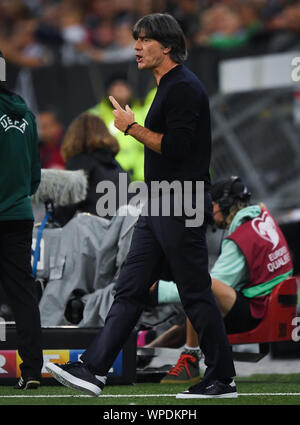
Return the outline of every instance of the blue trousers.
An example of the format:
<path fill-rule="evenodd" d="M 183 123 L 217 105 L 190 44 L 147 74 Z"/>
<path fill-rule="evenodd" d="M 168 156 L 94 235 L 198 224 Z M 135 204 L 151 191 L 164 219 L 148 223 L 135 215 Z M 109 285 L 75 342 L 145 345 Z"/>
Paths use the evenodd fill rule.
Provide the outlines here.
<path fill-rule="evenodd" d="M 81 358 L 92 373 L 102 376 L 106 375 L 122 347 L 128 338 L 143 311 L 148 295 L 150 286 L 160 278 L 163 267 L 166 261 L 177 285 L 183 307 L 199 337 L 199 345 L 205 357 L 206 369 L 204 378 L 208 380 L 217 379 L 225 380 L 235 376 L 235 371 L 230 347 L 228 342 L 223 319 L 211 288 L 211 281 L 208 269 L 208 257 L 206 241 L 206 226 L 196 227 L 185 227 L 184 217 L 146 216 L 140 216 L 133 233 L 130 250 L 121 270 L 116 289 L 115 299 L 109 312 L 103 329 L 83 354 Z"/>

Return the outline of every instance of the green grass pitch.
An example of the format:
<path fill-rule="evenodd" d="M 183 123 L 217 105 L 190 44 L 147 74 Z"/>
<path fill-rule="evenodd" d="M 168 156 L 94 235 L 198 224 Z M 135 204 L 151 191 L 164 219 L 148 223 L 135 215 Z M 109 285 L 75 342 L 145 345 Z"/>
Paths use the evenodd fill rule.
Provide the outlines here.
<path fill-rule="evenodd" d="M 131 385 L 113 386 L 106 386 L 100 397 L 91 397 L 82 395 L 80 392 L 58 385 L 47 386 L 46 383 L 36 390 L 15 390 L 10 386 L 0 386 L 0 405 L 108 405 L 112 406 L 121 405 L 162 405 L 166 406 L 203 405 L 300 405 L 300 374 L 280 375 L 275 374 L 269 375 L 264 375 L 260 374 L 247 377 L 239 377 L 235 379 L 237 385 L 239 396 L 237 399 L 228 399 L 184 400 L 175 398 L 176 393 L 187 388 L 187 386 L 181 384 L 171 385 L 155 383 L 140 383 Z"/>

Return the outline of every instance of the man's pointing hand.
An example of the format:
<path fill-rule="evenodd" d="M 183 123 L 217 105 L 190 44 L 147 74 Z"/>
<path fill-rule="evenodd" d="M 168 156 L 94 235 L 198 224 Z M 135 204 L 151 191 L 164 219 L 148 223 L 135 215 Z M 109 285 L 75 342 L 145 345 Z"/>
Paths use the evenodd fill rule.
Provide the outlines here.
<path fill-rule="evenodd" d="M 113 96 L 109 96 L 109 99 L 115 109 L 113 110 L 113 114 L 115 118 L 114 120 L 114 124 L 116 128 L 123 132 L 125 131 L 129 124 L 133 123 L 135 121 L 133 112 L 127 104 L 124 109 L 122 108 Z"/>

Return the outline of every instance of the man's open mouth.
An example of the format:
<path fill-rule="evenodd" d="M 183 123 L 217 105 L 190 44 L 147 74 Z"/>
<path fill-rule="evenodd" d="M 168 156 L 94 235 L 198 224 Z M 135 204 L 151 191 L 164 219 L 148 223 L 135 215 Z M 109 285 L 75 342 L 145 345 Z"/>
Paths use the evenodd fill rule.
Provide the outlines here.
<path fill-rule="evenodd" d="M 136 59 L 137 63 L 140 63 L 142 61 L 143 57 L 140 55 L 136 55 Z"/>

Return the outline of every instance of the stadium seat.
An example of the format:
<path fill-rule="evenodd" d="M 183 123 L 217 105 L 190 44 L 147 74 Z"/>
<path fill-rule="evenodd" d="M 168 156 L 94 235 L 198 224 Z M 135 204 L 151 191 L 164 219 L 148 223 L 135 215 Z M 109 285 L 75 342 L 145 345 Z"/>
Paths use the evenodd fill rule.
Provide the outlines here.
<path fill-rule="evenodd" d="M 297 283 L 295 277 L 290 277 L 276 286 L 270 295 L 265 316 L 258 326 L 250 331 L 234 334 L 227 334 L 230 345 L 258 343 L 261 344 L 274 342 L 289 341 L 292 339 L 291 335 L 295 326 L 292 323 L 293 318 L 297 316 Z"/>

